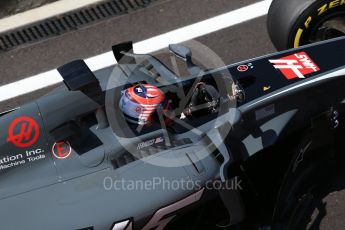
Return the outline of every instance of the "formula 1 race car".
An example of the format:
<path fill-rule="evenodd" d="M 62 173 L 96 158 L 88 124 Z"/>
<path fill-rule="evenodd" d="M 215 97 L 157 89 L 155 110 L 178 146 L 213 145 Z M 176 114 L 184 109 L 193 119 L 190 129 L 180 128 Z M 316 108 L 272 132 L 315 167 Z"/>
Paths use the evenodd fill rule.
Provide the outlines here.
<path fill-rule="evenodd" d="M 1 228 L 8 229 L 146 229 L 181 228 L 181 224 L 189 229 L 204 227 L 211 229 L 216 226 L 225 228 L 243 221 L 268 223 L 277 228 L 293 227 L 299 225 L 297 214 L 308 200 L 313 188 L 320 183 L 326 174 L 325 167 L 333 156 L 336 131 L 340 129 L 345 97 L 343 87 L 345 83 L 343 62 L 345 55 L 339 47 L 345 47 L 345 38 L 340 38 L 283 52 L 212 70 L 203 70 L 192 62 L 190 49 L 179 45 L 171 45 L 170 50 L 186 62 L 190 75 L 186 77 L 179 77 L 161 62 L 151 55 L 136 55 L 131 52 L 131 42 L 113 46 L 118 65 L 92 73 L 82 59 L 74 61 L 58 68 L 65 85 L 34 102 L 1 114 L 1 177 L 0 204 Z M 256 220 L 247 219 L 255 212 Z"/>
<path fill-rule="evenodd" d="M 338 143 L 342 141 L 345 95 L 343 87 L 345 80 L 344 51 L 345 37 L 329 40 L 215 69 L 204 69 L 193 63 L 191 50 L 181 45 L 169 45 L 171 53 L 185 62 L 189 74 L 181 77 L 153 55 L 133 54 L 131 41 L 113 46 L 113 53 L 118 63 L 114 66 L 92 72 L 83 60 L 77 60 L 57 68 L 65 83 L 47 95 L 21 107 L 1 113 L 0 200 L 1 229 L 69 229 L 92 230 L 171 229 L 231 229 L 235 227 L 246 229 L 257 229 L 266 225 L 274 229 L 298 229 L 304 227 L 306 210 L 315 192 L 327 177 L 329 169 L 332 165 Z M 282 42 L 281 49 L 288 43 Z"/>

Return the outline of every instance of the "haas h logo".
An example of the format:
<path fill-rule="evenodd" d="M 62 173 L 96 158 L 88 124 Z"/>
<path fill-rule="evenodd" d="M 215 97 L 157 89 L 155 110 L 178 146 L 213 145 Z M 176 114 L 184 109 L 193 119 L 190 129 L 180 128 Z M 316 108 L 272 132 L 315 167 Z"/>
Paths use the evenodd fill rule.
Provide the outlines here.
<path fill-rule="evenodd" d="M 12 142 L 15 146 L 23 148 L 33 146 L 31 145 L 35 144 L 39 137 L 39 126 L 35 120 L 29 117 L 24 116 L 14 119 L 11 123 L 8 131 L 8 135 L 7 142 Z"/>
<path fill-rule="evenodd" d="M 275 60 L 269 60 L 274 66 L 275 68 L 280 70 L 287 79 L 289 80 L 297 78 L 305 78 L 305 75 L 315 72 L 321 71 L 320 70 L 320 69 L 305 52 L 300 52 L 295 54 L 288 56 Z"/>

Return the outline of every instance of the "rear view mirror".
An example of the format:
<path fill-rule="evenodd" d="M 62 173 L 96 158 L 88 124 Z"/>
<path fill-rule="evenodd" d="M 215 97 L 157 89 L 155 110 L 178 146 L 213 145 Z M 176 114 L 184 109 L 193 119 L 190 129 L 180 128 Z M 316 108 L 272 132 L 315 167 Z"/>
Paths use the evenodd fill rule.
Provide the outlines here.
<path fill-rule="evenodd" d="M 190 49 L 189 48 L 179 44 L 170 44 L 169 46 L 169 50 L 176 56 L 182 59 L 186 62 L 189 73 L 195 76 L 196 76 L 202 73 L 203 72 L 201 68 L 193 63 L 192 58 L 192 53 Z"/>
<path fill-rule="evenodd" d="M 170 44 L 169 46 L 169 50 L 173 53 L 178 57 L 182 58 L 183 60 L 187 61 L 191 59 L 192 53 L 190 49 L 189 48 L 179 44 Z"/>

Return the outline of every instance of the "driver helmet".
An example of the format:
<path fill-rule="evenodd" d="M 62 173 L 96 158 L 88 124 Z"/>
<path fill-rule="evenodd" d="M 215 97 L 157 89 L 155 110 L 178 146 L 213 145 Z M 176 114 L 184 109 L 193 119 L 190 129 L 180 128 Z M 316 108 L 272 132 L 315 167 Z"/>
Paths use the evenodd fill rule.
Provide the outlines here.
<path fill-rule="evenodd" d="M 130 87 L 123 91 L 121 97 L 119 105 L 124 115 L 126 120 L 132 123 L 141 125 L 145 125 L 150 123 L 152 119 L 152 115 L 156 110 L 158 106 L 163 105 L 165 100 L 165 96 L 163 92 L 157 87 L 149 84 L 139 84 L 134 86 Z"/>

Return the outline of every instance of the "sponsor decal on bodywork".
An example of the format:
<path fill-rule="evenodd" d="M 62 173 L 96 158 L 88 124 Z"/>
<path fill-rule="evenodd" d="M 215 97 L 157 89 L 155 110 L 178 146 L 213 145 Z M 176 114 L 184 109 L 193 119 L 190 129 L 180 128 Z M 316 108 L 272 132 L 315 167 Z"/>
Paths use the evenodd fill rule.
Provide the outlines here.
<path fill-rule="evenodd" d="M 138 150 L 148 147 L 164 142 L 164 138 L 162 137 L 156 137 L 158 138 L 153 138 L 153 139 L 142 142 L 138 144 L 137 149 Z"/>
<path fill-rule="evenodd" d="M 254 67 L 252 63 L 247 63 L 249 64 L 242 64 L 238 66 L 237 67 L 237 71 L 241 72 L 245 72 L 249 70 L 249 69 L 253 69 Z"/>
<path fill-rule="evenodd" d="M 61 141 L 63 142 L 57 142 L 53 144 L 52 149 L 52 153 L 54 156 L 56 158 L 62 160 L 60 159 L 65 159 L 69 157 L 71 155 L 72 149 L 70 143 L 65 141 Z"/>
<path fill-rule="evenodd" d="M 26 116 L 22 116 L 17 118 L 12 121 L 9 127 L 8 131 L 8 135 L 7 142 L 11 142 L 14 145 L 21 148 L 25 148 L 30 147 L 35 144 L 39 137 L 40 131 L 39 125 L 38 124 L 35 120 L 31 118 Z"/>
<path fill-rule="evenodd" d="M 237 68 L 238 71 L 240 72 L 244 72 L 248 70 L 249 69 L 247 65 L 239 65 Z"/>
<path fill-rule="evenodd" d="M 286 79 L 291 80 L 297 78 L 301 78 L 301 79 L 305 78 L 306 75 L 316 72 L 320 71 L 320 69 L 315 63 L 306 53 L 307 52 L 300 52 L 282 58 L 273 60 L 269 60 L 270 63 L 274 64 L 274 68 L 278 69 L 284 75 Z"/>
<path fill-rule="evenodd" d="M 10 169 L 10 168 L 26 164 L 26 163 L 30 163 L 35 162 L 42 159 L 45 159 L 46 157 L 45 153 L 43 149 L 37 148 L 39 149 L 29 150 L 25 151 L 25 153 L 22 153 L 10 155 L 5 156 L 0 159 L 0 170 Z"/>

